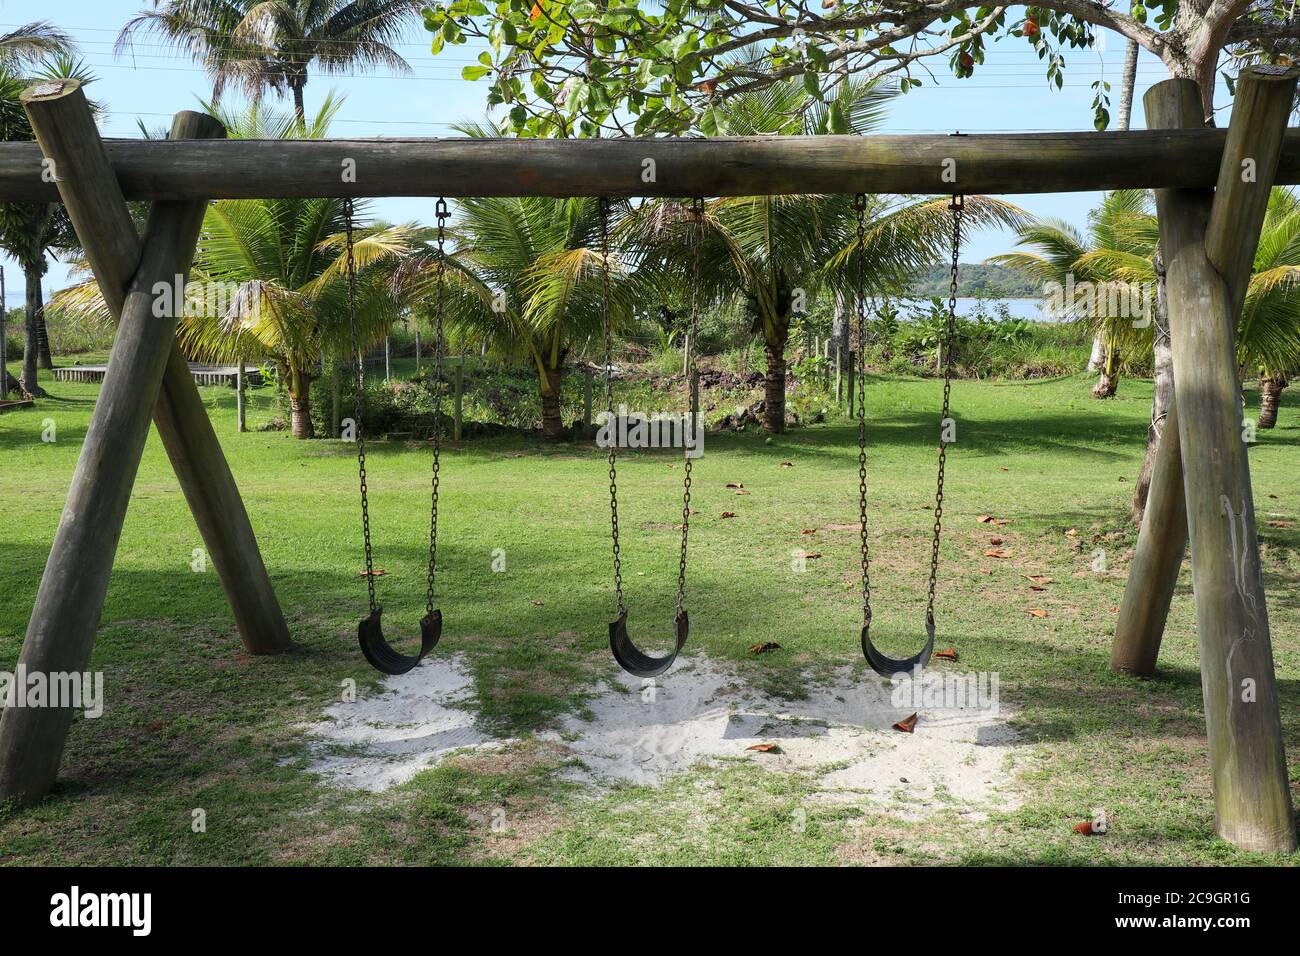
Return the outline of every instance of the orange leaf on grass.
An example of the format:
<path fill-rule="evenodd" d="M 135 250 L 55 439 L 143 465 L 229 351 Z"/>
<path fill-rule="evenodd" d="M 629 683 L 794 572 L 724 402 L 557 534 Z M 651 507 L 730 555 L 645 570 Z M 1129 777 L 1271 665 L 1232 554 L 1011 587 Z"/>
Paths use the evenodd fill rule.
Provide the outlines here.
<path fill-rule="evenodd" d="M 383 576 L 387 574 L 386 570 L 381 568 L 377 568 L 369 572 L 362 570 L 358 572 L 357 576 L 360 577 L 375 576 L 373 577 Z"/>
<path fill-rule="evenodd" d="M 817 559 L 823 556 L 821 552 L 811 551 L 803 551 L 800 556 L 805 559 Z"/>
<path fill-rule="evenodd" d="M 956 662 L 958 659 L 958 655 L 954 648 L 950 647 L 944 650 L 935 652 L 933 655 L 934 658 Z"/>
<path fill-rule="evenodd" d="M 1289 529 L 1295 527 L 1295 522 L 1282 520 L 1271 520 L 1266 523 L 1269 527 L 1281 529 Z"/>
<path fill-rule="evenodd" d="M 736 490 L 735 493 L 737 495 L 749 495 L 753 493 L 748 490 L 740 489 L 742 490 Z"/>
<path fill-rule="evenodd" d="M 892 725 L 895 730 L 908 733 L 913 733 L 917 722 L 918 716 L 917 712 Z"/>
<path fill-rule="evenodd" d="M 762 753 L 782 753 L 781 748 L 776 743 L 764 743 L 752 745 L 746 748 L 747 750 Z"/>
<path fill-rule="evenodd" d="M 721 518 L 733 518 L 737 515 L 733 512 L 725 511 L 721 513 Z"/>
<path fill-rule="evenodd" d="M 781 648 L 780 643 L 773 641 L 754 644 L 749 647 L 749 652 L 755 654 L 760 654 L 769 652 Z"/>
<path fill-rule="evenodd" d="M 816 533 L 816 529 L 804 529 L 801 531 L 801 535 L 807 536 Z"/>
<path fill-rule="evenodd" d="M 1011 555 L 1003 549 L 997 548 L 985 550 L 984 556 L 999 559 L 1008 559 Z"/>
<path fill-rule="evenodd" d="M 1034 617 L 1040 618 L 1044 618 L 1048 616 L 1048 612 L 1046 610 L 1037 608 L 1026 609 L 1026 613 Z"/>
<path fill-rule="evenodd" d="M 1054 583 L 1052 578 L 1044 575 L 1024 575 L 1025 578 L 1038 585 L 1045 585 Z"/>
<path fill-rule="evenodd" d="M 1074 832 L 1084 835 L 1099 835 L 1105 831 L 1097 829 L 1096 824 L 1091 821 L 1085 821 L 1075 825 L 1073 828 Z"/>

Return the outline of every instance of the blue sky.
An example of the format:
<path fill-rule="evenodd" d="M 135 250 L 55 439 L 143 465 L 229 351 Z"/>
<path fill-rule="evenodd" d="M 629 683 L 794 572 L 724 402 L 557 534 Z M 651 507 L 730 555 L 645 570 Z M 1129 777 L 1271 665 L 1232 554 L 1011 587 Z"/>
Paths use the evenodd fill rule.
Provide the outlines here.
<path fill-rule="evenodd" d="M 995 132 L 1091 129 L 1091 84 L 1100 77 L 1111 81 L 1117 97 L 1125 47 L 1119 37 L 1108 35 L 1100 50 L 1068 52 L 1065 89 L 1048 89 L 1040 62 L 1027 41 L 1009 37 L 989 46 L 985 64 L 972 79 L 959 81 L 946 74 L 898 99 L 883 132 Z M 132 15 L 151 6 L 150 0 L 49 0 L 36 6 L 14 0 L 0 0 L 0 30 L 8 30 L 37 16 L 50 21 L 74 36 L 97 79 L 87 92 L 109 110 L 102 123 L 104 136 L 138 137 L 137 119 L 150 127 L 166 126 L 175 111 L 192 108 L 211 92 L 204 73 L 191 62 L 166 50 L 154 36 L 140 35 L 133 55 L 115 56 L 112 49 L 119 29 Z M 415 27 L 399 50 L 414 69 L 412 77 L 384 73 L 337 76 L 312 75 L 305 93 L 309 112 L 333 89 L 346 100 L 331 130 L 338 136 L 446 136 L 449 124 L 483 116 L 487 84 L 462 81 L 460 69 L 477 54 L 467 46 L 448 49 L 433 58 L 423 28 Z M 1081 225 L 1098 193 L 1008 196 L 1036 215 L 1061 217 Z M 375 214 L 393 221 L 431 218 L 432 199 L 389 199 L 376 202 Z M 962 259 L 973 262 L 1009 249 L 1013 240 L 1004 233 L 989 231 L 971 236 Z M 1141 95 L 1147 88 L 1167 75 L 1160 61 L 1144 52 L 1139 61 L 1133 127 L 1142 126 Z M 7 306 L 22 302 L 22 276 L 12 262 L 6 262 Z M 46 294 L 67 284 L 65 269 L 53 262 L 46 280 Z M 1221 87 L 1218 102 L 1227 100 Z"/>

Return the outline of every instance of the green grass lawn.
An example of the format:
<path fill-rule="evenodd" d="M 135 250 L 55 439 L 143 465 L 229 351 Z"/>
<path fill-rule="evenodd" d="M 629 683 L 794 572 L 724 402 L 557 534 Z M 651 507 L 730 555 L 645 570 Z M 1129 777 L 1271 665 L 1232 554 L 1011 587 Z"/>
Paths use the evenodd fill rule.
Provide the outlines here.
<path fill-rule="evenodd" d="M 1215 840 L 1189 574 L 1181 576 L 1155 681 L 1118 678 L 1107 671 L 1110 637 L 1135 539 L 1126 517 L 1149 414 L 1150 383 L 1125 381 L 1116 401 L 1089 400 L 1089 379 L 954 384 L 958 444 L 951 450 L 938 612 L 941 644 L 959 648 L 963 669 L 1000 672 L 1002 698 L 1033 755 L 1015 771 L 1021 806 L 976 823 L 948 813 L 909 823 L 874 808 L 809 803 L 811 780 L 741 762 L 708 769 L 706 795 L 693 771 L 658 788 L 624 787 L 594 799 L 562 780 L 563 750 L 532 737 L 572 711 L 611 668 L 604 629 L 612 610 L 604 454 L 587 444 L 547 447 L 519 438 L 475 442 L 445 452 L 439 554 L 445 649 L 467 654 L 489 727 L 521 740 L 502 751 L 451 760 L 378 797 L 335 791 L 307 772 L 301 727 L 338 699 L 341 682 L 354 677 L 365 692 L 378 684 L 355 648 L 355 625 L 364 608 L 355 464 L 350 446 L 269 432 L 235 433 L 232 391 L 203 389 L 299 650 L 277 659 L 243 655 L 215 573 L 190 570 L 200 540 L 156 435 L 148 440 L 90 668 L 105 671 L 109 706 L 101 719 L 75 722 L 55 795 L 32 810 L 0 812 L 0 863 L 838 863 L 1273 863 Z M 844 421 L 799 429 L 768 443 L 761 434 L 709 435 L 695 474 L 688 651 L 734 663 L 749 682 L 795 698 L 810 674 L 860 658 L 856 533 L 857 506 L 854 430 Z M 876 634 L 899 653 L 921 632 L 934 474 L 935 381 L 879 377 L 868 384 Z M 0 417 L 0 666 L 12 670 L 98 388 L 49 381 L 51 399 Z M 1300 417 L 1290 393 L 1278 427 L 1250 451 L 1292 783 L 1300 777 Z M 619 471 L 626 580 L 635 636 L 667 640 L 674 596 L 681 463 L 667 452 L 625 455 Z M 429 457 L 424 446 L 371 445 L 372 516 L 387 629 L 412 635 L 423 604 Z M 1111 832 L 1089 840 L 1070 830 L 1100 806 L 1111 814 Z M 272 418 L 270 390 L 253 393 L 252 423 Z M 791 572 L 792 548 L 821 551 L 803 575 Z M 748 645 L 777 639 L 784 650 L 755 658 Z M 488 820 L 502 806 L 512 825 L 498 834 Z M 1050 575 L 1047 591 L 1030 592 L 1027 574 Z M 1011 520 L 996 532 L 976 520 L 982 514 Z M 1009 559 L 985 557 L 995 532 Z M 194 809 L 206 811 L 206 833 L 191 830 Z M 40 440 L 47 418 L 58 428 L 54 443 Z M 1092 570 L 1097 548 L 1106 550 L 1107 571 Z M 506 574 L 491 570 L 498 548 L 505 553 Z M 807 827 L 788 825 L 805 806 Z"/>

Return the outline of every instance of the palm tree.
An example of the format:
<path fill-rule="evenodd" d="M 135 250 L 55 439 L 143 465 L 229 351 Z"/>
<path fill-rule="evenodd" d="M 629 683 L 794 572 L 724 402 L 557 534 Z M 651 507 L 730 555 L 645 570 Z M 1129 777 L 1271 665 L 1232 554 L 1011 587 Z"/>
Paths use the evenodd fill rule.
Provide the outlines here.
<path fill-rule="evenodd" d="M 153 32 L 174 49 L 188 54 L 207 71 L 213 83 L 212 102 L 219 102 L 226 85 L 235 85 L 256 101 L 267 91 L 291 94 L 299 125 L 306 125 L 304 93 L 311 67 L 330 75 L 358 68 L 385 68 L 404 74 L 412 73 L 409 64 L 393 48 L 408 28 L 419 22 L 423 0 L 154 0 L 154 9 L 139 13 L 121 29 L 114 49 L 119 55 L 130 50 L 133 38 L 140 32 Z"/>
<path fill-rule="evenodd" d="M 466 342 L 482 341 L 504 360 L 527 362 L 535 371 L 542 406 L 542 436 L 555 442 L 564 436 L 561 406 L 564 366 L 573 353 L 602 339 L 604 314 L 602 303 L 604 261 L 598 200 L 593 198 L 495 197 L 460 201 L 457 221 L 448 234 L 455 250 L 446 255 L 443 276 L 444 323 Z M 438 296 L 440 258 L 430 244 L 421 254 L 409 256 L 399 267 L 393 283 L 406 302 L 428 311 Z M 629 327 L 633 302 L 654 283 L 650 269 L 636 269 L 614 251 L 610 240 L 610 317 L 617 328 Z M 622 206 L 611 213 L 612 232 L 627 212 Z M 480 127 L 464 127 L 471 134 L 484 132 Z"/>
<path fill-rule="evenodd" d="M 21 387 L 28 395 L 39 396 L 46 394 L 37 383 L 38 368 L 53 368 L 45 325 L 42 280 L 47 270 L 47 255 L 56 250 L 75 249 L 79 241 L 61 203 L 0 203 L 0 248 L 20 265 L 25 278 L 25 343 Z M 35 138 L 18 97 L 34 80 L 76 77 L 89 84 L 94 79 L 66 49 L 63 35 L 39 23 L 0 37 L 0 141 L 28 141 Z M 29 68 L 35 58 L 37 64 L 26 76 L 8 71 Z"/>
<path fill-rule="evenodd" d="M 850 297 L 860 255 L 868 292 L 895 293 L 907 279 L 946 253 L 951 227 L 948 199 L 868 196 L 866 209 L 867 233 L 859 248 L 853 196 L 804 194 L 779 196 L 720 198 L 705 205 L 700 271 L 709 301 L 744 303 L 752 319 L 752 332 L 762 335 L 766 357 L 764 425 L 772 433 L 785 430 L 786 350 L 792 321 L 801 301 L 810 304 L 823 286 Z M 876 82 L 842 80 L 828 103 L 810 96 L 800 80 L 781 82 L 755 93 L 738 95 L 718 108 L 722 132 L 731 135 L 824 133 L 830 130 L 860 134 L 878 126 L 895 91 Z M 661 214 L 666 203 L 651 203 L 631 223 L 630 245 L 671 264 L 670 274 L 689 275 L 694 242 L 686 230 L 664 230 L 662 226 L 681 217 Z M 1015 226 L 1025 222 L 1015 206 L 985 197 L 967 197 L 966 219 L 973 226 L 994 222 Z"/>
<path fill-rule="evenodd" d="M 1062 220 L 1051 218 L 1030 223 L 1018 231 L 1018 245 L 1027 250 L 992 257 L 987 261 L 1020 269 L 1045 285 L 1051 282 L 1067 289 L 1087 289 L 1088 295 L 1066 304 L 1066 316 L 1090 323 L 1105 345 L 1105 359 L 1092 394 L 1093 398 L 1110 398 L 1117 392 L 1122 354 L 1126 346 L 1139 346 L 1150 340 L 1150 325 L 1126 309 L 1115 311 L 1099 306 L 1099 297 L 1116 283 L 1152 283 L 1139 288 L 1153 290 L 1155 274 L 1152 260 L 1158 235 L 1150 194 L 1146 190 L 1128 189 L 1107 193 L 1101 205 L 1090 213 L 1087 233 Z"/>
<path fill-rule="evenodd" d="M 255 360 L 272 362 L 288 392 L 293 436 L 310 439 L 314 433 L 310 412 L 310 385 L 323 352 L 341 353 L 351 346 L 346 294 L 343 200 L 334 199 L 219 200 L 208 207 L 190 279 L 214 291 L 229 290 L 227 295 L 211 296 L 219 308 L 188 308 L 179 323 L 178 338 L 186 355 L 206 361 Z M 354 246 L 358 278 L 358 317 L 360 345 L 363 350 L 382 340 L 399 307 L 388 289 L 392 270 L 416 243 L 416 229 L 404 226 L 357 228 Z M 339 104 L 331 98 L 304 128 L 293 116 L 267 113 L 257 106 L 244 115 L 219 115 L 231 138 L 275 138 L 323 137 Z M 55 300 L 73 316 L 103 315 L 104 305 L 92 280 L 59 293 Z M 366 206 L 358 202 L 354 216 L 358 222 L 366 217 Z"/>

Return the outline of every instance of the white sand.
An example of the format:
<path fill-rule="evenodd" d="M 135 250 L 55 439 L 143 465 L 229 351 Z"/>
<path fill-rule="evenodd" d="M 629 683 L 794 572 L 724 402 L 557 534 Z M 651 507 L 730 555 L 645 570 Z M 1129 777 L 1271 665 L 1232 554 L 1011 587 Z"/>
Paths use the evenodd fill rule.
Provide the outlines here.
<path fill-rule="evenodd" d="M 560 732 L 540 735 L 563 743 L 584 766 L 571 774 L 599 791 L 616 782 L 652 785 L 715 758 L 749 759 L 773 770 L 813 772 L 821 799 L 880 805 L 906 817 L 924 816 L 947 806 L 976 816 L 989 807 L 1015 805 L 1011 766 L 1023 751 L 1003 714 L 953 708 L 922 708 L 913 735 L 889 729 L 918 708 L 893 706 L 889 690 L 875 675 L 837 671 L 831 684 L 809 683 L 807 699 L 783 702 L 744 685 L 733 668 L 694 654 L 648 687 L 642 680 L 617 672 L 609 688 L 589 702 L 592 719 L 567 718 Z M 341 785 L 376 791 L 406 780 L 456 749 L 500 746 L 504 741 L 490 739 L 474 726 L 472 681 L 456 656 L 436 656 L 411 673 L 388 681 L 389 693 L 329 708 L 327 721 L 310 728 L 318 757 L 310 769 Z M 746 749 L 754 744 L 777 744 L 781 753 L 759 753 Z"/>

